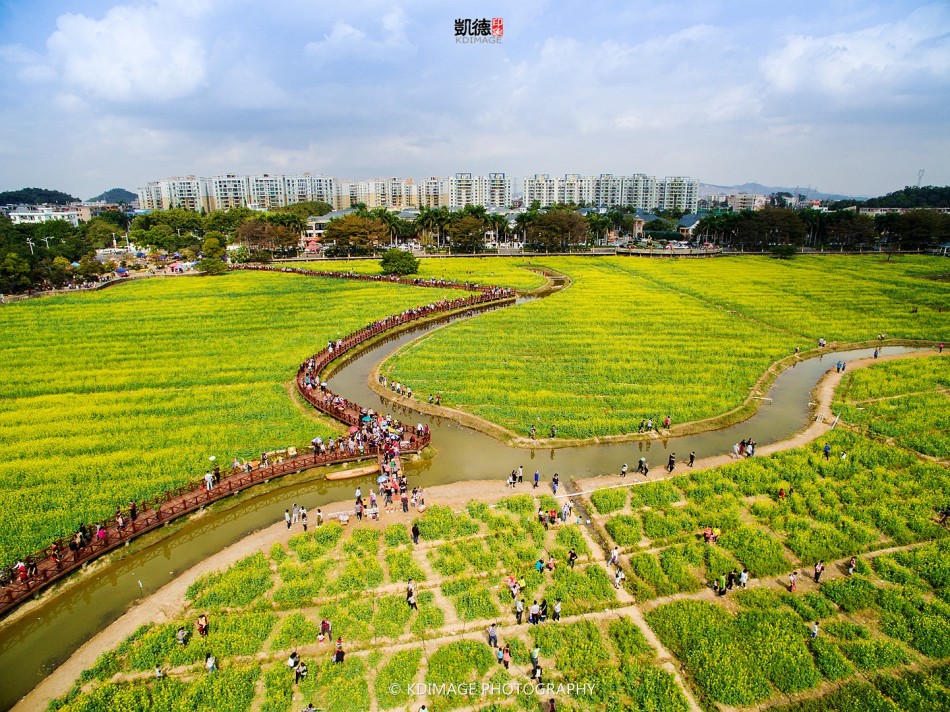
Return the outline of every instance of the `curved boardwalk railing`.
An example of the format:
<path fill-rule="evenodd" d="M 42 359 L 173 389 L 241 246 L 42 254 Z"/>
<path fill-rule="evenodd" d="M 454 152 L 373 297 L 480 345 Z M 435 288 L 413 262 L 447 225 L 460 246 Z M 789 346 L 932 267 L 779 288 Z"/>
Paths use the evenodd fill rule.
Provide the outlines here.
<path fill-rule="evenodd" d="M 124 545 L 133 538 L 234 493 L 273 478 L 315 467 L 377 457 L 385 451 L 385 444 L 366 443 L 359 450 L 344 448 L 341 437 L 338 446 L 331 452 L 301 455 L 248 470 L 235 467 L 209 490 L 203 480 L 191 482 L 131 508 L 117 510 L 125 522 L 119 527 L 118 517 L 89 525 L 89 542 L 77 547 L 69 547 L 74 537 L 59 540 L 24 560 L 26 572 L 13 569 L 12 576 L 0 590 L 0 617 L 43 589 L 101 555 Z M 515 291 L 500 287 L 408 278 L 394 278 L 300 269 L 239 266 L 239 269 L 298 273 L 302 275 L 397 283 L 425 287 L 462 289 L 478 293 L 465 297 L 440 301 L 381 319 L 329 345 L 301 364 L 295 380 L 299 394 L 317 410 L 347 425 L 359 427 L 368 411 L 359 405 L 335 395 L 320 384 L 318 375 L 336 359 L 367 342 L 403 325 L 437 314 L 457 311 L 488 304 L 506 305 L 514 302 Z M 428 430 L 417 433 L 406 429 L 407 439 L 403 441 L 401 452 L 418 452 L 430 443 Z M 103 537 L 96 537 L 96 528 L 103 527 Z"/>

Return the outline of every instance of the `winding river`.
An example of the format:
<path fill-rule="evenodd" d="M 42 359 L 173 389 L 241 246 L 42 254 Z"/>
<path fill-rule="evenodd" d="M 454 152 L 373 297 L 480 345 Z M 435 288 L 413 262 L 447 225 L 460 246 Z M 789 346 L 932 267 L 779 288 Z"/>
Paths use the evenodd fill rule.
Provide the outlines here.
<path fill-rule="evenodd" d="M 841 352 L 805 360 L 779 374 L 766 396 L 773 399 L 748 420 L 721 430 L 674 438 L 557 449 L 520 449 L 508 447 L 491 437 L 448 420 L 413 413 L 389 403 L 368 388 L 367 379 L 375 366 L 407 343 L 441 325 L 431 323 L 382 342 L 353 359 L 329 379 L 330 389 L 348 399 L 398 416 L 407 422 L 426 422 L 433 432 L 434 457 L 405 465 L 412 484 L 425 487 L 465 480 L 503 479 L 515 468 L 523 464 L 528 479 L 536 468 L 546 481 L 557 471 L 563 481 L 617 471 L 625 461 L 633 468 L 642 455 L 654 468 L 665 463 L 668 453 L 677 451 L 680 461 L 692 450 L 701 458 L 730 452 L 733 444 L 749 436 L 761 445 L 789 438 L 808 424 L 810 392 L 836 359 L 851 361 L 872 355 L 872 348 Z M 154 592 L 192 566 L 253 532 L 274 523 L 293 502 L 304 502 L 309 509 L 351 498 L 354 481 L 332 482 L 320 479 L 300 484 L 291 484 L 251 497 L 228 510 L 192 518 L 166 538 L 120 560 L 95 564 L 95 573 L 47 595 L 36 607 L 4 625 L 0 646 L 0 707 L 7 710 L 94 634 L 119 617 L 134 602 Z M 898 354 L 914 350 L 906 347 L 885 347 L 883 354 Z"/>

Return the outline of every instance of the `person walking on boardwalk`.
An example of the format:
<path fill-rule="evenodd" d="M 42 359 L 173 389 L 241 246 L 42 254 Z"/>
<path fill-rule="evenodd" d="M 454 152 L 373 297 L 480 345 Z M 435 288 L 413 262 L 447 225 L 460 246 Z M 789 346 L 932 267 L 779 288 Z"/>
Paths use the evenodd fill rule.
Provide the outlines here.
<path fill-rule="evenodd" d="M 669 457 L 667 468 L 668 472 L 672 473 L 675 467 L 675 462 L 676 460 L 675 453 L 671 453 Z"/>
<path fill-rule="evenodd" d="M 289 509 L 285 509 L 285 517 L 286 528 L 289 530 L 291 527 L 291 516 L 290 511 Z"/>
<path fill-rule="evenodd" d="M 620 469 L 620 477 L 625 478 L 627 474 L 628 467 L 626 463 L 624 463 Z"/>
<path fill-rule="evenodd" d="M 539 484 L 540 475 L 538 470 L 536 470 L 534 474 L 533 487 L 534 488 L 538 488 Z M 521 469 L 520 467 L 519 470 Z"/>
<path fill-rule="evenodd" d="M 638 465 L 638 473 L 642 473 L 642 474 L 646 475 L 648 470 L 645 457 L 640 457 Z"/>
<path fill-rule="evenodd" d="M 688 467 L 692 467 L 694 466 L 695 458 L 695 451 L 691 451 L 689 457 Z"/>

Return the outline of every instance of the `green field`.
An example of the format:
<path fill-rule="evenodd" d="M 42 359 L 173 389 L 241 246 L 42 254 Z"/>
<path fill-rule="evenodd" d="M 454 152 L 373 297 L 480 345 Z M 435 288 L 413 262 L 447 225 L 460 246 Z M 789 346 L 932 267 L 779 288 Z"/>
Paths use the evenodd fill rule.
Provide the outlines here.
<path fill-rule="evenodd" d="M 877 364 L 870 368 L 849 373 L 842 382 L 836 394 L 834 410 L 844 421 L 877 436 L 892 438 L 900 445 L 939 459 L 950 459 L 950 358 L 937 356 L 929 358 Z"/>
<path fill-rule="evenodd" d="M 592 685 L 578 694 L 553 693 L 563 710 L 655 709 L 682 712 L 689 708 L 673 677 L 656 664 L 656 653 L 632 618 L 600 610 L 619 604 L 605 568 L 591 554 L 576 526 L 545 530 L 533 518 L 539 501 L 528 495 L 516 495 L 491 508 L 477 501 L 458 514 L 435 505 L 420 518 L 424 546 L 410 544 L 407 518 L 384 529 L 344 528 L 334 521 L 242 560 L 228 569 L 202 577 L 187 589 L 188 605 L 168 622 L 143 626 L 114 649 L 104 652 L 71 692 L 49 708 L 64 711 L 162 708 L 189 710 L 235 709 L 298 710 L 312 700 L 322 710 L 348 712 L 371 709 L 417 709 L 424 701 L 435 711 L 516 699 L 519 709 L 537 709 L 538 696 L 481 689 L 481 684 L 527 683 L 531 648 L 539 648 L 546 681 Z M 510 571 L 527 578 L 526 596 L 564 601 L 563 622 L 548 622 L 528 630 L 513 628 L 512 598 L 500 581 Z M 483 551 L 477 578 L 467 572 L 414 576 L 418 589 L 418 612 L 407 607 L 404 594 L 407 570 L 440 560 L 464 546 Z M 573 545 L 581 555 L 575 568 L 535 575 L 531 564 L 546 550 L 563 553 Z M 421 679 L 431 683 L 477 684 L 475 693 L 409 694 L 407 685 Z M 347 654 L 343 666 L 330 663 L 332 642 L 318 642 L 319 626 L 324 616 L 332 622 L 333 637 L 342 636 Z M 499 641 L 511 645 L 512 665 L 507 671 L 498 663 L 483 631 L 491 622 L 499 623 Z M 201 612 L 210 616 L 210 634 L 179 647 L 174 636 L 180 624 L 190 630 Z M 295 649 L 309 667 L 308 677 L 296 687 L 285 661 Z M 207 651 L 217 656 L 220 672 L 207 676 L 202 665 Z M 156 683 L 151 673 L 159 665 L 170 678 Z"/>
<path fill-rule="evenodd" d="M 0 309 L 0 368 L 6 376 L 0 386 L 0 482 L 4 495 L 0 511 L 0 561 L 8 562 L 49 544 L 55 537 L 73 532 L 80 522 L 110 517 L 117 506 L 152 496 L 201 476 L 213 454 L 222 465 L 285 445 L 306 445 L 316 435 L 337 432 L 338 426 L 328 420 L 306 418 L 290 399 L 287 387 L 301 361 L 334 339 L 386 315 L 460 292 L 258 273 L 240 273 L 212 279 L 186 278 L 142 281 L 97 292 L 36 300 Z"/>
<path fill-rule="evenodd" d="M 567 273 L 574 280 L 570 289 L 543 300 L 492 313 L 439 330 L 400 351 L 383 369 L 391 378 L 408 384 L 418 393 L 441 392 L 443 404 L 473 413 L 525 436 L 533 423 L 545 434 L 553 423 L 562 437 L 582 437 L 633 432 L 642 418 L 662 419 L 670 415 L 673 425 L 715 416 L 741 405 L 751 387 L 771 363 L 800 349 L 814 348 L 818 338 L 846 342 L 874 340 L 880 332 L 891 338 L 950 340 L 950 313 L 936 309 L 950 304 L 950 285 L 929 278 L 947 267 L 939 258 L 905 258 L 889 263 L 881 257 L 802 257 L 788 262 L 756 257 L 709 260 L 655 260 L 612 257 L 535 259 L 532 263 Z"/>

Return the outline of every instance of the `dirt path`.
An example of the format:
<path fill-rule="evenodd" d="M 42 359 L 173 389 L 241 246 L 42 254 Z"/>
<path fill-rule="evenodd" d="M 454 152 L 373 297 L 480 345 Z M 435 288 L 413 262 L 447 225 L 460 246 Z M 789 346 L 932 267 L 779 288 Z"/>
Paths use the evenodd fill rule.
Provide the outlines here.
<path fill-rule="evenodd" d="M 268 551 L 274 543 L 287 541 L 291 535 L 299 532 L 297 526 L 289 531 L 281 521 L 255 533 L 201 562 L 153 594 L 135 604 L 131 609 L 88 641 L 17 704 L 13 709 L 25 712 L 46 708 L 50 700 L 66 693 L 83 670 L 92 666 L 99 654 L 118 645 L 142 624 L 169 622 L 184 606 L 187 587 L 203 574 L 222 569 L 258 551 Z M 844 374 L 830 372 L 817 384 L 814 394 L 820 419 L 790 438 L 758 449 L 757 454 L 764 455 L 800 447 L 824 435 L 830 428 L 834 417 L 830 408 L 834 393 Z M 443 505 L 459 511 L 470 499 L 491 503 L 522 490 L 510 491 L 502 480 L 465 481 L 427 488 L 427 503 Z M 613 475 L 577 480 L 578 487 L 584 491 L 611 486 L 635 486 L 640 483 L 676 476 L 687 470 L 708 469 L 734 461 L 730 454 L 697 460 L 693 469 L 679 463 L 672 474 L 656 467 L 647 479 L 631 474 L 625 480 Z M 933 351 L 927 350 L 853 361 L 847 365 L 851 370 L 890 360 L 934 356 Z M 382 529 L 395 522 L 410 522 L 414 514 L 385 513 L 378 522 L 364 520 L 364 524 Z M 322 506 L 324 512 L 350 511 L 352 503 L 348 500 Z M 443 609 L 448 613 L 453 607 L 447 606 Z"/>

